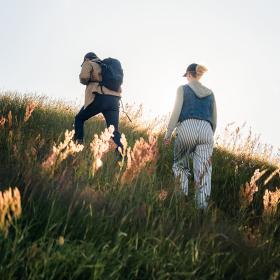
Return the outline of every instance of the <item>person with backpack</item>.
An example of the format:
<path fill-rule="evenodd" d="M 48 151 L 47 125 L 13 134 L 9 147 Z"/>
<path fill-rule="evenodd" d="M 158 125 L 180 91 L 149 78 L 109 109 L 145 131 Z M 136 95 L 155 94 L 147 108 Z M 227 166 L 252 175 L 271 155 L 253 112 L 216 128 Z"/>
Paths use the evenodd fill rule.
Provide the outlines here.
<path fill-rule="evenodd" d="M 170 144 L 171 135 L 176 126 L 176 137 L 174 145 L 174 162 L 172 167 L 175 177 L 180 177 L 181 187 L 185 195 L 188 195 L 188 179 L 190 175 L 189 158 L 193 159 L 193 167 L 195 191 L 195 200 L 197 208 L 202 209 L 207 208 L 211 190 L 212 157 L 213 147 L 213 137 L 216 127 L 217 118 L 215 97 L 212 91 L 200 83 L 200 79 L 207 70 L 204 66 L 194 63 L 188 66 L 186 71 L 183 76 L 187 78 L 188 84 L 178 87 L 175 105 L 171 115 L 165 136 L 164 141 L 166 145 Z"/>
<path fill-rule="evenodd" d="M 109 58 L 103 60 L 99 59 L 95 53 L 91 52 L 84 55 L 84 60 L 81 66 L 82 68 L 79 77 L 82 84 L 86 85 L 84 105 L 75 117 L 75 132 L 74 139 L 77 143 L 82 144 L 84 136 L 84 122 L 90 118 L 100 113 L 102 113 L 105 119 L 107 126 L 114 125 L 114 135 L 113 139 L 118 148 L 123 146 L 120 141 L 121 136 L 119 130 L 119 111 L 121 95 L 121 87 L 123 80 L 123 71 L 120 63 L 117 59 Z"/>

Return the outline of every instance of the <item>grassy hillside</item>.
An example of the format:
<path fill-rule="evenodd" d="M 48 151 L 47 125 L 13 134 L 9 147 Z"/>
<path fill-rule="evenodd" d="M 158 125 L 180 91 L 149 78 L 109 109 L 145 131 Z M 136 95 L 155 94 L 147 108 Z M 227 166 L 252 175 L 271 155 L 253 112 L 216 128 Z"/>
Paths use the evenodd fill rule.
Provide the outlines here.
<path fill-rule="evenodd" d="M 0 279 L 280 279 L 280 213 L 277 189 L 280 185 L 279 168 L 265 159 L 254 159 L 244 152 L 235 154 L 216 146 L 213 157 L 213 184 L 209 210 L 204 214 L 195 209 L 191 192 L 188 201 L 181 193 L 172 173 L 172 147 L 163 146 L 163 135 L 152 136 L 149 132 L 123 120 L 120 126 L 133 153 L 130 167 L 126 159 L 119 163 L 112 148 L 100 158 L 103 164 L 98 170 L 100 154 L 99 144 L 106 146 L 106 141 L 93 141 L 95 132 L 99 135 L 105 128 L 102 118 L 93 119 L 86 124 L 86 144 L 81 152 L 71 141 L 71 135 L 64 135 L 67 129 L 71 132 L 75 111 L 60 104 L 48 103 L 42 98 L 21 97 L 2 93 L 0 97 L 0 189 L 2 193 L 0 197 Z M 16 191 L 8 193 L 9 187 L 20 190 L 21 210 L 19 206 L 19 195 Z M 138 141 L 142 136 L 144 140 Z"/>

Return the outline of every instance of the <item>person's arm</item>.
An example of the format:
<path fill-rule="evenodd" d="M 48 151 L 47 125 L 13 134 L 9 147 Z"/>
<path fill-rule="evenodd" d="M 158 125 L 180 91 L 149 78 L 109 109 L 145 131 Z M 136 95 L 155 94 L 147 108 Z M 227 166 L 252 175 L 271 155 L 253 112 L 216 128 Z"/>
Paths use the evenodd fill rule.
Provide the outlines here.
<path fill-rule="evenodd" d="M 120 91 L 114 91 L 109 89 L 104 86 L 102 86 L 102 91 L 100 86 L 99 85 L 99 91 L 97 91 L 101 94 L 110 95 L 114 96 L 121 97 L 122 91 L 121 87 L 119 90 Z"/>
<path fill-rule="evenodd" d="M 165 136 L 166 141 L 167 140 L 170 139 L 172 134 L 174 130 L 177 125 L 181 111 L 183 103 L 183 92 L 184 94 L 183 86 L 181 86 L 177 89 L 177 93 L 174 107 L 171 115 Z"/>
<path fill-rule="evenodd" d="M 213 96 L 213 110 L 212 114 L 213 126 L 213 132 L 215 133 L 216 128 L 217 124 L 217 114 L 216 103 L 214 95 Z"/>
<path fill-rule="evenodd" d="M 91 61 L 85 61 L 82 66 L 82 67 L 81 71 L 79 75 L 80 83 L 82 83 L 84 85 L 88 85 L 88 84 L 90 81 L 93 69 L 93 67 L 90 62 Z"/>

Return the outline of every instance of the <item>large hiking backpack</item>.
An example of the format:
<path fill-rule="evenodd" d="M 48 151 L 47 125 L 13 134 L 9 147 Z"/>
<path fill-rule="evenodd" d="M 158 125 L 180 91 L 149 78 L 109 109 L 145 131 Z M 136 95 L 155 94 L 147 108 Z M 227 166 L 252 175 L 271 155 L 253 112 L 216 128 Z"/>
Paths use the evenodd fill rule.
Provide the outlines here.
<path fill-rule="evenodd" d="M 102 82 L 100 82 L 101 86 L 104 86 L 109 89 L 115 91 L 119 91 L 121 86 L 123 82 L 123 70 L 120 61 L 116 59 L 112 58 L 107 58 L 103 60 L 100 62 L 101 68 Z"/>

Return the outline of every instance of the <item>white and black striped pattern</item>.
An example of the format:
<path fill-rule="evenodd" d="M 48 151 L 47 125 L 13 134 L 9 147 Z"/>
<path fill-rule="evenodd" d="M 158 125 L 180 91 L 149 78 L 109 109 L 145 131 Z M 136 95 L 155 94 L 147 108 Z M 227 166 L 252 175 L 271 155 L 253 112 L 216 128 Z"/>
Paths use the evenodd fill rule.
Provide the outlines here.
<path fill-rule="evenodd" d="M 188 176 L 190 175 L 189 158 L 193 158 L 193 170 L 196 189 L 195 194 L 196 204 L 198 208 L 207 208 L 208 200 L 211 190 L 211 179 L 212 167 L 211 158 L 213 150 L 213 131 L 209 122 L 203 120 L 193 119 L 187 119 L 180 124 L 177 128 L 177 134 L 174 147 L 174 159 L 173 170 L 176 177 L 180 176 L 182 190 L 186 194 L 188 194 Z"/>

